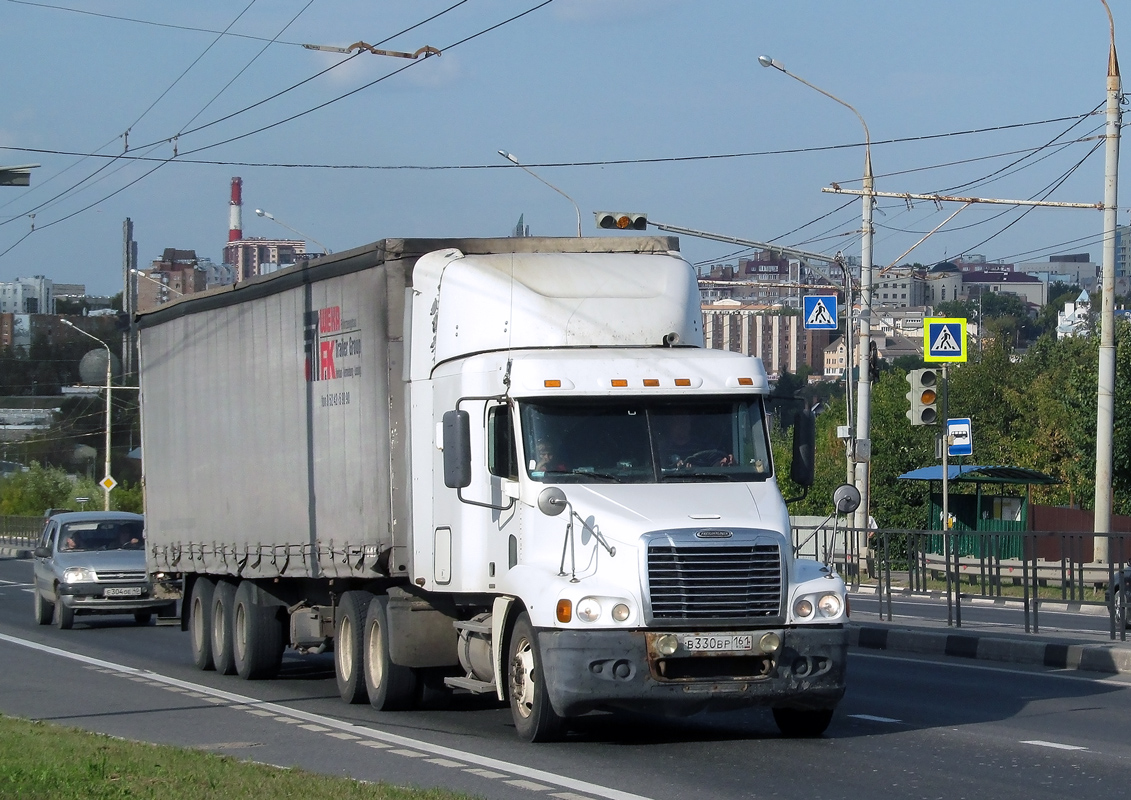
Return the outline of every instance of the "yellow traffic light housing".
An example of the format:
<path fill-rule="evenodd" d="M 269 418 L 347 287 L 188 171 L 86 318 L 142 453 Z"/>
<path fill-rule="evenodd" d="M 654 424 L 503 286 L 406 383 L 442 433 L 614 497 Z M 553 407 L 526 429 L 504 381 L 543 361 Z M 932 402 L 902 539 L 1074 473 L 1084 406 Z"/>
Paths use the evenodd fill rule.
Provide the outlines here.
<path fill-rule="evenodd" d="M 910 371 L 905 378 L 910 386 L 910 390 L 905 396 L 909 403 L 909 410 L 905 413 L 913 426 L 937 424 L 938 418 L 937 402 L 938 398 L 938 371 L 929 368 Z"/>
<path fill-rule="evenodd" d="M 611 212 L 597 211 L 595 215 L 597 227 L 607 229 L 634 230 L 645 230 L 647 226 L 647 215 L 643 213 L 619 212 Z"/>

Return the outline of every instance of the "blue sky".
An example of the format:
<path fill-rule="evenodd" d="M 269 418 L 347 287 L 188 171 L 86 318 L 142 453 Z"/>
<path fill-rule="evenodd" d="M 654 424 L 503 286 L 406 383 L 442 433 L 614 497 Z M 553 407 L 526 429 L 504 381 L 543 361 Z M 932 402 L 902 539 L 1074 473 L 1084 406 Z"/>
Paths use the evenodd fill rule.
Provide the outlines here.
<path fill-rule="evenodd" d="M 521 213 L 535 235 L 572 235 L 576 217 L 567 200 L 496 155 L 507 149 L 579 203 L 585 234 L 594 234 L 593 210 L 641 210 L 657 221 L 820 251 L 859 254 L 860 200 L 820 192 L 832 182 L 858 189 L 863 162 L 862 127 L 850 111 L 781 73 L 757 65 L 761 53 L 856 107 L 871 128 L 877 190 L 930 193 L 973 182 L 1029 156 L 991 181 L 957 191 L 1006 199 L 1039 196 L 1088 154 L 1095 139 L 1037 150 L 1049 142 L 1087 139 L 1102 131 L 1109 24 L 1101 0 L 783 1 L 558 0 L 467 42 L 451 45 L 538 5 L 540 0 L 468 0 L 433 20 L 380 46 L 409 52 L 428 44 L 445 53 L 417 62 L 363 54 L 286 94 L 193 133 L 192 129 L 239 111 L 347 59 L 296 44 L 374 44 L 454 5 L 459 0 L 246 0 L 181 3 L 134 0 L 0 0 L 4 84 L 0 106 L 0 164 L 40 163 L 29 188 L 0 189 L 0 281 L 33 274 L 87 285 L 92 294 L 121 291 L 121 221 L 132 218 L 143 266 L 172 246 L 218 260 L 227 237 L 229 178 L 244 178 L 244 234 L 288 238 L 289 231 L 253 214 L 258 206 L 338 252 L 388 236 L 507 236 Z M 1099 211 L 1038 209 L 1028 214 L 992 207 L 968 209 L 906 259 L 930 263 L 968 251 L 1010 262 L 1040 261 L 1057 252 L 1089 252 L 1099 262 L 1102 216 Z M 875 262 L 884 267 L 956 207 L 883 199 L 876 213 Z M 1077 202 L 1102 201 L 1103 148 L 1076 169 L 1048 199 Z M 681 237 L 681 249 L 692 263 L 734 260 L 734 246 Z M 177 158 L 151 172 L 159 162 L 94 159 L 59 153 L 121 155 L 127 127 L 131 156 L 170 159 L 176 134 Z M 1131 8 L 1113 1 L 1118 43 L 1131 35 Z M 1101 115 L 965 135 L 944 134 L 1077 117 L 1100 107 Z M 291 121 L 248 135 L 385 77 L 381 81 Z M 720 156 L 648 163 L 578 164 Z"/>

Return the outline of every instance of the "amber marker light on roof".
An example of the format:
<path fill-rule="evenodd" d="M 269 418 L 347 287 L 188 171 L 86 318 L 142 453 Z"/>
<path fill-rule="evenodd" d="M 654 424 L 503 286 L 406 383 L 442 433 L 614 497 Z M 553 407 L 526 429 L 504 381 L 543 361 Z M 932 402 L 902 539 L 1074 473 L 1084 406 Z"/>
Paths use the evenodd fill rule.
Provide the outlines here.
<path fill-rule="evenodd" d="M 738 384 L 741 386 L 753 386 L 753 379 L 749 377 L 738 377 Z"/>
<path fill-rule="evenodd" d="M 548 379 L 544 381 L 544 388 L 561 388 L 561 379 Z"/>
<path fill-rule="evenodd" d="M 623 388 L 628 386 L 628 382 L 627 379 L 611 379 L 611 386 Z"/>
<path fill-rule="evenodd" d="M 687 387 L 691 386 L 691 380 L 687 378 L 675 378 L 675 385 L 678 386 Z"/>
<path fill-rule="evenodd" d="M 645 387 L 658 387 L 660 384 L 659 380 L 654 378 L 646 378 L 642 380 Z"/>

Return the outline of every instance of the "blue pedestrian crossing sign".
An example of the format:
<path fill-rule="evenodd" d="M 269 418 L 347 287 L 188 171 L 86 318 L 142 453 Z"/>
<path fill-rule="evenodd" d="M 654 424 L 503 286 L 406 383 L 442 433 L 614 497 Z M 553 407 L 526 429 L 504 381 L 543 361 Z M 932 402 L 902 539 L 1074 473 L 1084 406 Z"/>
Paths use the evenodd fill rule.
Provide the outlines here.
<path fill-rule="evenodd" d="M 923 359 L 928 362 L 967 362 L 966 331 L 966 318 L 935 318 L 927 317 L 923 319 L 924 329 L 924 338 Z"/>
<path fill-rule="evenodd" d="M 803 328 L 809 330 L 834 330 L 838 329 L 837 316 L 837 295 L 808 295 L 803 297 Z"/>

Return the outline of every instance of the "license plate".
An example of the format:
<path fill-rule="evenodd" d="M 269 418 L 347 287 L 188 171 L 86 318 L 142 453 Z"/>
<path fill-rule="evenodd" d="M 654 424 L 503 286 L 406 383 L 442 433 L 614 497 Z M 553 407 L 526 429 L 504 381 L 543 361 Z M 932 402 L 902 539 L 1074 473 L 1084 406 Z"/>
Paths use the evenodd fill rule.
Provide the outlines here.
<path fill-rule="evenodd" d="M 679 635 L 681 647 L 690 652 L 744 651 L 753 650 L 753 634 L 727 634 L 709 635 Z"/>
<path fill-rule="evenodd" d="M 109 587 L 104 590 L 104 597 L 133 597 L 140 596 L 143 591 L 141 587 Z"/>

